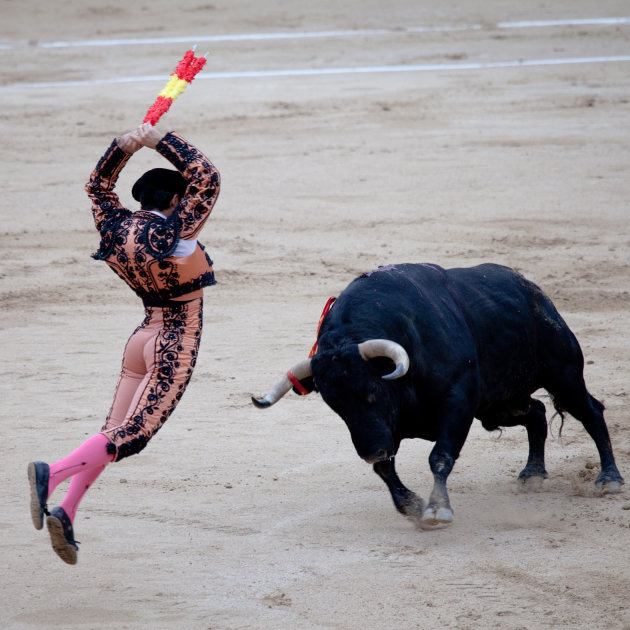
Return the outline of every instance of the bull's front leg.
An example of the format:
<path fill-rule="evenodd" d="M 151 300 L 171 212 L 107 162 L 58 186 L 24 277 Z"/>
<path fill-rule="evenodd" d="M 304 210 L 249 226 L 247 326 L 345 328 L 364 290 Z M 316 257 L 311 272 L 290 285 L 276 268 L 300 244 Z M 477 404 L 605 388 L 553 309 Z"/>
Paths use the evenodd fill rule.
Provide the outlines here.
<path fill-rule="evenodd" d="M 434 479 L 434 484 L 427 505 L 424 510 L 422 519 L 426 528 L 433 528 L 448 525 L 453 521 L 453 511 L 450 504 L 446 483 L 466 439 L 474 417 L 472 412 L 466 413 L 462 412 L 469 398 L 465 394 L 466 389 L 462 388 L 453 388 L 452 394 L 445 404 L 441 432 L 429 457 L 429 463 Z"/>
<path fill-rule="evenodd" d="M 429 462 L 434 478 L 434 484 L 430 495 L 428 504 L 424 510 L 422 518 L 423 523 L 426 528 L 433 528 L 450 524 L 453 520 L 453 511 L 451 507 L 446 486 L 446 482 L 454 464 L 454 458 L 448 453 L 440 449 L 437 443 L 429 456 Z"/>
<path fill-rule="evenodd" d="M 399 512 L 408 518 L 417 526 L 423 526 L 423 519 L 424 501 L 402 483 L 395 469 L 395 457 L 375 463 L 373 467 L 374 472 L 379 475 L 387 485 L 396 508 Z"/>

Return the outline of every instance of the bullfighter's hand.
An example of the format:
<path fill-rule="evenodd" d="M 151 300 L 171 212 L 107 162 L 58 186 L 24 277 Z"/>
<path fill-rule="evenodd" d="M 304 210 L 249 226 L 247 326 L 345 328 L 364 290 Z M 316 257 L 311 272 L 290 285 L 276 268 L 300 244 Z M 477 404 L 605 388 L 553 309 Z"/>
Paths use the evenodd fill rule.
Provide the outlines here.
<path fill-rule="evenodd" d="M 132 154 L 139 150 L 142 146 L 134 137 L 135 131 L 133 132 L 129 132 L 117 138 L 117 143 L 120 148 L 128 154 Z"/>
<path fill-rule="evenodd" d="M 165 134 L 161 132 L 154 126 L 147 122 L 138 127 L 133 134 L 134 139 L 138 141 L 143 146 L 155 149 L 158 143 L 161 141 Z"/>

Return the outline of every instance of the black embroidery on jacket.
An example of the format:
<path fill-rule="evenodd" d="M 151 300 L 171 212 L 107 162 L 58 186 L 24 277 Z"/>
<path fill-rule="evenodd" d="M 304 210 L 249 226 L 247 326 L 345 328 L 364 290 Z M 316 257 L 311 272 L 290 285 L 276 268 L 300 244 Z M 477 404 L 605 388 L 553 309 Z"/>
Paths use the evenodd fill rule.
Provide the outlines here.
<path fill-rule="evenodd" d="M 181 171 L 185 170 L 187 164 L 200 160 L 207 163 L 202 154 L 189 144 L 184 142 L 174 134 L 169 132 L 164 137 L 157 146 L 156 149 L 174 165 L 177 169 Z"/>
<path fill-rule="evenodd" d="M 168 256 L 172 255 L 176 247 L 180 232 L 179 227 L 179 223 L 174 216 L 166 220 L 154 214 L 146 223 L 141 233 L 141 237 L 140 241 L 150 255 L 159 260 L 161 260 Z"/>

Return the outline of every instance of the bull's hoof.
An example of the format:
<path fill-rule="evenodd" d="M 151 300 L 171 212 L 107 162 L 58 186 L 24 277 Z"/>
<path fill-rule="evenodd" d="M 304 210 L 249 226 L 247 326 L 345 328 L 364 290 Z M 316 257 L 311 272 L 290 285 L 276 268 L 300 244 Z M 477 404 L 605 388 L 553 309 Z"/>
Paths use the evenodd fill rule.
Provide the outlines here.
<path fill-rule="evenodd" d="M 601 472 L 595 483 L 596 488 L 602 495 L 609 494 L 615 494 L 621 492 L 621 487 L 625 482 L 615 467 L 614 471 L 609 469 Z"/>
<path fill-rule="evenodd" d="M 621 488 L 623 484 L 623 481 L 613 480 L 612 481 L 602 482 L 596 482 L 595 484 L 598 491 L 600 493 L 603 495 L 610 494 L 616 494 L 621 492 Z"/>
<path fill-rule="evenodd" d="M 421 527 L 425 529 L 434 529 L 446 526 L 452 523 L 453 519 L 453 512 L 451 508 L 447 507 L 440 507 L 436 505 L 429 505 L 424 511 L 421 523 Z"/>
<path fill-rule="evenodd" d="M 539 476 L 532 476 L 528 477 L 519 477 L 517 483 L 516 487 L 518 492 L 538 492 L 542 490 L 544 479 L 547 477 Z"/>
<path fill-rule="evenodd" d="M 418 497 L 415 493 L 410 492 L 408 497 L 405 501 L 400 510 L 402 514 L 417 526 L 421 526 L 425 503 L 422 498 Z"/>

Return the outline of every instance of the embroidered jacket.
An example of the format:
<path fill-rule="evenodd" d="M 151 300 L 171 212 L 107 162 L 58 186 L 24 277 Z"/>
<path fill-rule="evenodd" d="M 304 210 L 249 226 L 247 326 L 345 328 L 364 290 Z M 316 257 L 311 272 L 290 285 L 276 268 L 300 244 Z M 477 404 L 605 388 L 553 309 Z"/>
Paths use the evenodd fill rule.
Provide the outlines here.
<path fill-rule="evenodd" d="M 179 239 L 195 239 L 209 216 L 218 196 L 220 188 L 220 176 L 213 164 L 197 149 L 175 133 L 167 133 L 155 149 L 176 167 L 188 181 L 184 195 L 172 215 L 167 218 L 146 210 L 132 212 L 122 206 L 114 188 L 120 172 L 130 158 L 114 141 L 97 164 L 85 188 L 92 202 L 92 211 L 96 227 L 101 236 L 100 246 L 93 258 L 105 261 L 116 274 L 124 280 L 147 305 L 158 306 L 162 303 L 215 283 L 212 263 L 203 246 L 197 242 L 193 253 L 185 257 L 173 256 Z"/>

